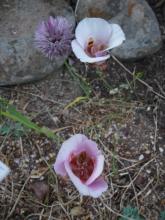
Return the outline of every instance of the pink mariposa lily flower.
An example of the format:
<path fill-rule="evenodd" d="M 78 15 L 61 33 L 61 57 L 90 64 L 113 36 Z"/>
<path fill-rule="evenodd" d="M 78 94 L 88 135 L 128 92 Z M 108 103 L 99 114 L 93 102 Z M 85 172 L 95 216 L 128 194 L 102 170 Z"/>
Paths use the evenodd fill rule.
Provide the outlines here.
<path fill-rule="evenodd" d="M 78 24 L 75 33 L 75 38 L 77 38 L 72 41 L 72 49 L 77 58 L 82 62 L 91 63 L 95 63 L 102 62 L 106 60 L 110 57 L 109 50 L 122 44 L 122 43 L 125 39 L 125 35 L 121 28 L 118 24 L 111 24 L 109 23 L 105 20 L 101 18 L 85 18 Z"/>
<path fill-rule="evenodd" d="M 69 177 L 81 195 L 87 195 L 91 196 L 95 198 L 99 197 L 102 193 L 102 192 L 106 191 L 108 187 L 107 184 L 101 176 L 103 170 L 104 164 L 104 157 L 98 149 L 97 145 L 94 141 L 90 140 L 85 136 L 81 134 L 76 134 L 64 142 L 57 156 L 56 163 L 55 161 L 54 168 L 56 173 L 64 177 L 69 175 Z"/>

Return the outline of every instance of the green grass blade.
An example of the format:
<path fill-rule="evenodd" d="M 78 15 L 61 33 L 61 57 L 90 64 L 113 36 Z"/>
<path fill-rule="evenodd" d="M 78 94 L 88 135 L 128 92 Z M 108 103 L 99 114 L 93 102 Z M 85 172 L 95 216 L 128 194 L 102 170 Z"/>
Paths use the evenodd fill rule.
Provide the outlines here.
<path fill-rule="evenodd" d="M 45 127 L 40 127 L 29 119 L 29 118 L 25 116 L 21 113 L 16 110 L 14 106 L 10 105 L 7 101 L 0 98 L 0 109 L 1 107 L 0 115 L 4 116 L 18 122 L 27 127 L 34 130 L 38 133 L 41 133 L 47 136 L 48 138 L 57 139 L 57 137 L 52 131 Z"/>
<path fill-rule="evenodd" d="M 74 68 L 70 66 L 66 61 L 65 64 L 65 65 L 69 73 L 73 79 L 74 80 L 78 83 L 80 87 L 88 98 L 91 94 L 91 90 L 92 91 L 90 87 L 90 86 L 83 77 L 76 72 Z"/>

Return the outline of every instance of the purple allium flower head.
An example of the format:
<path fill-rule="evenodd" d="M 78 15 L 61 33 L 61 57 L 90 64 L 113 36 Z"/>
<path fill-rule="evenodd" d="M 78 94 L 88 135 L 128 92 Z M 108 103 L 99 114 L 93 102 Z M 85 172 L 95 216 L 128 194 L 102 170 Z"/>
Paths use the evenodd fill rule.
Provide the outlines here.
<path fill-rule="evenodd" d="M 73 28 L 66 18 L 58 16 L 59 17 L 54 18 L 50 16 L 48 20 L 49 21 L 43 21 L 38 27 L 35 33 L 35 44 L 36 48 L 44 54 L 44 55 L 52 60 L 57 57 L 64 56 L 68 56 L 71 50 L 71 41 L 73 36 L 72 32 Z"/>

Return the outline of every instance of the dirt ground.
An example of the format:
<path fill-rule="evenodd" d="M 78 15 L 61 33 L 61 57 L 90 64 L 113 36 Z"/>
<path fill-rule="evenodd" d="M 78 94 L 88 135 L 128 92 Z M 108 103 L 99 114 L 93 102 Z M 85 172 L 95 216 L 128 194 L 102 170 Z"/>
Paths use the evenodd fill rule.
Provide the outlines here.
<path fill-rule="evenodd" d="M 56 219 L 60 220 L 75 219 L 80 220 L 107 219 L 116 220 L 122 212 L 123 207 L 130 205 L 138 208 L 141 215 L 147 220 L 158 220 L 161 211 L 165 210 L 165 90 L 165 5 L 158 6 L 156 1 L 149 1 L 159 21 L 163 41 L 161 50 L 150 57 L 134 62 L 122 62 L 113 58 L 109 60 L 108 70 L 101 74 L 90 67 L 82 65 L 73 56 L 69 59 L 77 73 L 85 78 L 91 91 L 90 97 L 82 102 L 73 102 L 76 98 L 84 95 L 77 80 L 72 78 L 66 66 L 59 71 L 59 75 L 50 76 L 42 81 L 31 84 L 0 88 L 0 96 L 6 98 L 21 112 L 39 125 L 49 127 L 59 138 L 55 141 L 19 125 L 19 123 L 13 122 L 5 118 L 1 117 L 1 128 L 5 126 L 11 129 L 6 133 L 0 132 L 0 158 L 11 167 L 11 174 L 0 185 L 0 220 L 52 220 Z M 104 174 L 109 186 L 107 191 L 98 200 L 87 197 L 82 198 L 69 180 L 64 180 L 55 174 L 52 167 L 62 142 L 74 133 L 83 133 L 97 142 L 105 157 L 105 165 Z"/>

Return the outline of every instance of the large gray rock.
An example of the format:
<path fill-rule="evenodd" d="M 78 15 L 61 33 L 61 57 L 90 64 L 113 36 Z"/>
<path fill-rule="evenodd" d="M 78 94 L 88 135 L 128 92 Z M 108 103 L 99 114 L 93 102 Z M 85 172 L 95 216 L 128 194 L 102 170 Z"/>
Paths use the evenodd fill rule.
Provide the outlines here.
<path fill-rule="evenodd" d="M 159 29 L 159 25 L 156 18 L 154 13 L 148 4 L 145 0 L 101 0 L 103 1 L 97 0 L 80 0 L 77 10 L 77 16 L 78 20 L 79 20 L 85 17 L 102 17 L 108 20 L 112 23 L 116 23 L 120 25 L 125 33 L 126 37 L 126 41 L 119 47 L 112 50 L 112 54 L 116 56 L 121 59 L 127 60 L 131 60 L 139 59 L 154 53 L 160 49 L 161 45 L 161 34 Z"/>
<path fill-rule="evenodd" d="M 40 79 L 53 72 L 61 66 L 64 62 L 64 58 L 59 59 L 52 62 L 37 51 L 34 47 L 34 33 L 38 24 L 42 21 L 46 19 L 51 15 L 57 16 L 58 15 L 62 15 L 68 18 L 68 20 L 74 24 L 75 20 L 73 15 L 72 10 L 68 5 L 65 0 L 15 0 L 11 1 L 3 0 L 0 3 L 0 86 L 5 85 L 10 85 L 22 83 L 26 83 L 32 81 Z"/>
<path fill-rule="evenodd" d="M 76 12 L 76 18 L 79 20 L 83 19 L 85 17 L 101 17 L 108 20 L 115 16 L 120 10 L 120 4 L 121 0 L 84 0 L 79 0 L 78 5 Z"/>

